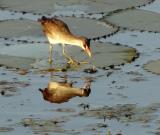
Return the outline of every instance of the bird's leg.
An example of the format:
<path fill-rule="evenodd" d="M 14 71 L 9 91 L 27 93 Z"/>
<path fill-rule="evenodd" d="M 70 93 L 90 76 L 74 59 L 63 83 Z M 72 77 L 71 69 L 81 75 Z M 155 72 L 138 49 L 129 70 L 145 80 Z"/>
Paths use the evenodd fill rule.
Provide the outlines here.
<path fill-rule="evenodd" d="M 54 45 L 50 44 L 49 49 L 49 60 L 48 58 L 49 64 L 52 64 L 52 58 L 53 50 L 53 46 Z"/>
<path fill-rule="evenodd" d="M 79 65 L 80 63 L 75 60 L 71 57 L 65 52 L 65 46 L 66 45 L 62 44 L 63 50 L 63 54 L 68 60 L 69 61 L 66 63 L 71 64 Z"/>

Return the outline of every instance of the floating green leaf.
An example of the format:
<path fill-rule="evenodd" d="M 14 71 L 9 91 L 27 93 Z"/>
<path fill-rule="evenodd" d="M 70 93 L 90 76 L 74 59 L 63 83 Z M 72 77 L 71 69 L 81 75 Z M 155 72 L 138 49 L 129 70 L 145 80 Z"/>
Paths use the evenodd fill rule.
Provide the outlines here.
<path fill-rule="evenodd" d="M 88 58 L 84 51 L 80 50 L 82 49 L 74 46 L 66 45 L 66 50 L 70 56 L 79 61 L 89 61 L 89 63 L 84 65 L 86 65 L 90 64 L 100 68 L 105 67 L 107 67 L 111 65 L 119 65 L 132 62 L 132 61 L 136 56 L 137 54 L 136 49 L 121 45 L 116 45 L 111 43 L 107 43 L 91 42 L 91 44 L 92 58 Z M 0 64 L 16 68 L 20 67 L 24 68 L 31 68 L 31 63 L 33 67 L 40 68 L 48 68 L 49 66 L 47 59 L 48 61 L 48 49 L 47 44 L 39 45 L 25 45 L 21 44 L 23 45 L 16 45 L 2 48 L 0 51 Z M 58 48 L 54 48 L 53 59 L 55 64 L 58 65 L 62 65 L 65 61 L 64 62 L 65 58 L 61 56 L 62 51 L 58 50 L 56 49 Z M 36 59 L 38 60 L 36 62 L 35 58 Z M 1 55 L 4 54 L 5 52 L 5 55 Z"/>
<path fill-rule="evenodd" d="M 160 75 L 160 60 L 153 60 L 155 61 L 151 61 L 144 65 L 144 69 L 146 69 L 146 70 L 155 74 Z"/>
<path fill-rule="evenodd" d="M 113 13 L 111 16 L 107 16 L 104 18 L 104 22 L 105 20 L 109 21 L 114 24 L 123 28 L 132 30 L 149 31 L 156 32 L 160 32 L 160 14 L 158 13 L 137 9 L 133 10 L 125 10 L 117 13 Z"/>
<path fill-rule="evenodd" d="M 32 67 L 31 64 L 32 64 L 36 61 L 34 59 L 22 57 L 14 56 L 4 55 L 0 55 L 0 65 L 5 66 L 11 68 L 23 68 L 21 69 L 25 68 L 23 69 L 28 69 Z"/>
<path fill-rule="evenodd" d="M 91 42 L 92 59 L 91 57 L 90 62 L 90 63 L 98 67 L 107 67 L 111 65 L 120 65 L 125 63 L 132 62 L 132 60 L 136 57 L 137 53 L 135 49 L 125 46 L 121 45 L 117 45 L 110 43 L 105 43 Z M 70 54 L 77 59 L 82 60 L 90 59 L 87 57 L 89 56 L 84 55 L 84 52 L 80 52 L 80 49 L 76 47 L 71 47 L 73 48 L 68 49 L 69 53 Z"/>
<path fill-rule="evenodd" d="M 1 29 L 0 33 L 0 37 L 17 38 L 24 37 L 28 39 L 29 38 L 34 39 L 32 38 L 37 38 L 40 40 L 45 37 L 42 31 L 41 25 L 38 22 L 25 19 L 26 20 L 9 20 L 1 21 L 0 24 L 0 29 Z M 107 35 L 115 32 L 117 29 L 107 25 L 106 23 L 95 20 L 88 19 L 84 18 L 66 17 L 62 17 L 64 18 L 58 18 L 64 21 L 69 27 L 72 33 L 85 36 L 89 38 L 98 37 L 105 35 Z"/>
<path fill-rule="evenodd" d="M 91 13 L 103 12 L 107 12 L 119 9 L 124 9 L 130 7 L 142 5 L 144 5 L 153 1 L 154 0 L 101 0 L 97 1 L 89 0 L 60 0 L 62 1 L 56 0 L 26 0 L 11 0 L 13 1 L 7 0 L 1 0 L 0 3 L 1 7 L 3 7 L 9 10 L 16 11 L 28 12 L 43 13 L 49 13 L 57 11 L 70 11 L 70 10 L 75 12 L 75 10 L 78 10 Z"/>

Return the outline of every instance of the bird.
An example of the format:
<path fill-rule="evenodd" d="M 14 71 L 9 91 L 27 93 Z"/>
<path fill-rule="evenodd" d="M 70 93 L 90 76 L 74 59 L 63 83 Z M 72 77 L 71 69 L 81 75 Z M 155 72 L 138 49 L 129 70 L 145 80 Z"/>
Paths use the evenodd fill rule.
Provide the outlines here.
<path fill-rule="evenodd" d="M 42 29 L 47 38 L 49 42 L 49 58 L 48 60 L 51 65 L 52 63 L 53 46 L 56 44 L 61 44 L 62 46 L 63 51 L 63 55 L 68 59 L 68 62 L 66 63 L 73 64 L 81 64 L 75 60 L 70 56 L 66 53 L 65 49 L 65 45 L 77 46 L 81 48 L 85 51 L 84 52 L 88 54 L 89 57 L 91 57 L 90 41 L 91 40 L 83 36 L 74 35 L 70 30 L 67 24 L 63 21 L 57 18 L 53 17 L 54 18 L 50 18 L 43 16 L 39 19 L 38 18 L 38 22 L 40 22 L 42 26 Z"/>

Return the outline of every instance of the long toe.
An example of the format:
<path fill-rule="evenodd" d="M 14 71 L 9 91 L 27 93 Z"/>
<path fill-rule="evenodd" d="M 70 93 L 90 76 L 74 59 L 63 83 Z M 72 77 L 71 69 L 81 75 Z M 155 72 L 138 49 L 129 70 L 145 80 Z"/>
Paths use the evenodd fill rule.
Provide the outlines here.
<path fill-rule="evenodd" d="M 80 63 L 79 62 L 75 60 L 70 58 L 68 62 L 66 63 L 70 64 L 75 65 L 80 65 Z"/>
<path fill-rule="evenodd" d="M 90 62 L 84 61 L 82 61 L 78 63 L 82 64 L 88 64 Z"/>

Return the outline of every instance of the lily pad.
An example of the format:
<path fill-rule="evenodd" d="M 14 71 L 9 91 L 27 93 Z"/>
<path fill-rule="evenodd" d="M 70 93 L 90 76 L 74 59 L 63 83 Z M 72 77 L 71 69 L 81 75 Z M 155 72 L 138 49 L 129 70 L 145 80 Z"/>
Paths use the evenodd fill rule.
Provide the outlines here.
<path fill-rule="evenodd" d="M 44 33 L 42 32 L 42 28 L 40 23 L 38 22 L 25 19 L 23 20 L 16 20 L 13 19 L 9 20 L 5 20 L 0 22 L 0 29 L 1 29 L 0 33 L 0 37 L 7 38 L 16 38 L 17 40 L 18 41 L 23 40 L 19 38 L 27 39 L 23 42 L 35 41 L 36 40 L 42 41 L 43 38 L 43 40 L 47 40 L 45 37 Z M 85 18 L 66 17 L 62 17 L 64 18 L 58 18 L 64 21 L 69 27 L 72 33 L 76 34 L 77 35 L 82 35 L 87 37 L 88 38 L 92 38 L 110 34 L 115 32 L 116 30 L 117 32 L 117 28 L 114 28 L 108 25 L 104 22 L 96 21 L 98 20 L 93 20 Z M 35 38 L 37 39 L 32 39 Z"/>
<path fill-rule="evenodd" d="M 109 21 L 114 24 L 123 28 L 131 30 L 149 31 L 154 32 L 160 32 L 160 14 L 158 13 L 137 9 L 133 10 L 125 10 L 121 12 L 112 14 L 110 17 L 106 16 L 103 20 Z"/>
<path fill-rule="evenodd" d="M 5 66 L 11 68 L 16 68 L 29 69 L 33 66 L 30 65 L 32 64 L 36 61 L 34 59 L 22 57 L 14 56 L 4 55 L 0 55 L 0 65 Z"/>
<path fill-rule="evenodd" d="M 49 44 L 18 44 L 16 45 L 15 45 L 4 47 L 0 49 L 0 65 L 12 68 L 30 69 L 35 68 L 48 68 L 51 66 L 48 64 L 49 48 Z M 62 63 L 62 59 L 58 57 L 60 56 L 57 49 L 58 46 L 59 45 L 55 46 L 54 51 L 53 58 L 56 63 L 60 63 L 60 59 Z"/>
<path fill-rule="evenodd" d="M 0 3 L 1 7 L 9 10 L 16 11 L 26 12 L 43 13 L 51 13 L 57 11 L 70 11 L 70 10 L 75 12 L 76 11 L 81 11 L 89 13 L 102 12 L 107 12 L 119 9 L 124 9 L 130 7 L 142 5 L 145 5 L 153 1 L 153 0 L 112 0 L 102 0 L 98 1 L 88 0 L 67 0 L 69 1 L 64 0 L 58 1 L 60 0 L 26 0 L 11 0 L 13 1 L 7 0 L 1 0 Z"/>
<path fill-rule="evenodd" d="M 117 45 L 110 43 L 105 43 L 91 42 L 91 44 L 92 58 L 88 58 L 84 51 L 80 50 L 82 49 L 74 46 L 66 45 L 66 52 L 75 59 L 79 61 L 88 61 L 89 63 L 84 65 L 90 65 L 90 64 L 100 68 L 107 67 L 111 65 L 119 65 L 132 62 L 132 61 L 137 55 L 137 51 L 133 48 L 121 45 Z M 32 45 L 26 44 L 28 45 L 16 45 L 2 48 L 0 51 L 0 64 L 13 67 L 13 68 L 18 67 L 22 67 L 31 68 L 31 63 L 34 68 L 41 68 L 41 69 L 50 67 L 47 61 L 48 57 L 48 50 L 49 50 L 46 44 L 42 45 Z M 55 63 L 53 64 L 61 65 L 64 63 L 66 63 L 64 57 L 62 57 L 62 51 L 61 47 L 58 51 L 58 45 L 56 45 L 54 49 L 53 58 L 53 59 Z M 35 58 L 36 59 L 38 60 L 36 62 Z"/>
<path fill-rule="evenodd" d="M 91 42 L 91 44 L 92 58 L 89 59 L 90 63 L 95 66 L 100 68 L 107 67 L 111 65 L 120 65 L 126 63 L 130 63 L 136 57 L 137 53 L 135 49 L 125 46 L 121 45 L 117 45 L 110 43 L 105 43 Z M 69 46 L 70 49 L 68 49 L 69 54 L 71 54 L 75 58 L 81 60 L 87 60 L 88 58 L 88 56 L 84 55 L 78 48 L 74 47 L 70 48 Z"/>
<path fill-rule="evenodd" d="M 144 65 L 144 69 L 155 74 L 160 75 L 160 60 L 154 60 L 156 61 L 151 61 Z"/>
<path fill-rule="evenodd" d="M 35 38 L 35 36 L 39 36 L 43 37 L 41 36 L 45 34 L 42 33 L 41 26 L 38 22 L 34 21 L 26 20 L 28 19 L 24 20 L 16 20 L 12 19 L 14 20 L 5 20 L 0 22 L 0 27 L 1 31 L 0 32 L 0 37 L 7 37 L 5 38 L 9 37 L 7 38 L 16 37 L 20 37 L 25 36 L 25 37 L 29 36 L 34 35 Z"/>

